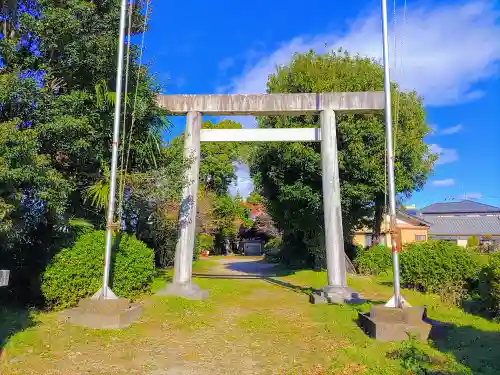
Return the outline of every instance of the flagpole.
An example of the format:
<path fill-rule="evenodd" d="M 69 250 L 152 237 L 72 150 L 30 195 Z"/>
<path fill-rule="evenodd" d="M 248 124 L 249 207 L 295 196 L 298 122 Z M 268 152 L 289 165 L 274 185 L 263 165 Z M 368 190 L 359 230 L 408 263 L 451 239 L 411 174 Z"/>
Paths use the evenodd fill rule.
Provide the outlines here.
<path fill-rule="evenodd" d="M 111 170 L 107 216 L 106 236 L 105 251 L 104 268 L 102 287 L 94 296 L 95 299 L 117 299 L 116 296 L 109 287 L 110 264 L 114 226 L 113 228 L 116 197 L 116 181 L 118 158 L 121 109 L 122 93 L 123 66 L 124 54 L 125 36 L 126 16 L 127 0 L 122 0 L 121 4 L 120 23 L 117 64 L 116 85 L 116 97 L 114 115 L 112 150 Z"/>
<path fill-rule="evenodd" d="M 395 227 L 396 221 L 396 195 L 395 188 L 394 165 L 393 140 L 392 133 L 391 94 L 390 80 L 389 59 L 388 31 L 387 8 L 387 0 L 382 0 L 382 20 L 383 42 L 384 83 L 385 103 L 385 127 L 387 150 L 386 150 L 388 182 L 389 205 L 391 241 L 393 258 L 394 304 L 389 301 L 388 304 L 398 308 L 402 307 L 400 291 L 400 280 L 399 257 L 396 239 Z"/>

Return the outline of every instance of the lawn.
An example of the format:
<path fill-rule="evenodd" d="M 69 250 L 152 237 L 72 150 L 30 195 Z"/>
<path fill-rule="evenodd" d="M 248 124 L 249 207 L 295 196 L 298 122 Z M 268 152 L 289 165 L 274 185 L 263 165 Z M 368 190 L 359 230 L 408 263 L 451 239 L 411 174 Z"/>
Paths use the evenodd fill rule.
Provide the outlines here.
<path fill-rule="evenodd" d="M 409 374 L 401 365 L 417 358 L 436 374 L 500 374 L 500 325 L 442 303 L 438 297 L 405 290 L 403 295 L 413 305 L 427 305 L 430 318 L 440 322 L 435 340 L 428 343 L 417 343 L 417 354 L 404 361 L 389 354 L 402 347 L 401 343 L 380 343 L 365 336 L 355 322 L 359 309 L 368 310 L 368 304 L 358 306 L 310 305 L 307 294 L 311 287 L 318 288 L 326 283 L 326 273 L 304 270 L 295 272 L 279 269 L 274 277 L 248 278 L 235 273 L 225 276 L 218 258 L 194 264 L 195 282 L 211 293 L 207 301 L 190 301 L 172 297 L 145 296 L 140 301 L 144 307 L 143 315 L 137 323 L 126 329 L 117 331 L 102 331 L 86 329 L 60 322 L 56 313 L 1 312 L 0 342 L 4 341 L 4 348 L 0 362 L 0 374 L 142 374 L 161 375 L 214 374 L 306 374 L 311 375 L 336 374 Z M 355 276 L 349 278 L 350 285 L 370 300 L 385 301 L 392 295 L 390 277 L 375 278 Z M 153 289 L 157 290 L 165 284 L 164 276 L 155 280 Z"/>

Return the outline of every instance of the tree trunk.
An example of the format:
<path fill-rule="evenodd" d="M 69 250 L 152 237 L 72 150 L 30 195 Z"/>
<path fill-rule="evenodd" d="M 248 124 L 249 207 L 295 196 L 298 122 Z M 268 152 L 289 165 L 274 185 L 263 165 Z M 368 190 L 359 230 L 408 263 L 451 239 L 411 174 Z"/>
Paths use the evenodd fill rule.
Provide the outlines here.
<path fill-rule="evenodd" d="M 375 203 L 375 207 L 373 224 L 372 233 L 372 245 L 379 245 L 381 237 L 381 228 L 383 220 L 384 206 L 384 202 L 385 202 L 383 193 L 376 196 Z"/>

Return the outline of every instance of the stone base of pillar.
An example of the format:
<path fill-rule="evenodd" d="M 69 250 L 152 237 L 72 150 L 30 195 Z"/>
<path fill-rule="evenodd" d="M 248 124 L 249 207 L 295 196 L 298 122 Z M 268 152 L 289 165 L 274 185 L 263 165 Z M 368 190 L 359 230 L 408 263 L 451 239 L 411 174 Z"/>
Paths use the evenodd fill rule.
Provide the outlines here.
<path fill-rule="evenodd" d="M 203 290 L 197 285 L 193 283 L 170 283 L 164 288 L 160 290 L 155 294 L 158 296 L 176 296 L 186 298 L 186 299 L 197 300 L 207 299 L 209 295 L 209 291 Z"/>
<path fill-rule="evenodd" d="M 362 313 L 360 312 L 358 316 L 360 326 L 367 335 L 380 341 L 402 341 L 408 339 L 408 333 L 417 336 L 418 340 L 426 341 L 428 340 L 432 326 L 427 317 L 427 312 L 425 307 L 413 307 L 397 308 L 372 305 L 370 312 Z"/>
<path fill-rule="evenodd" d="M 339 304 L 358 304 L 366 302 L 360 295 L 348 286 L 334 286 L 326 285 L 323 289 L 314 291 L 310 296 L 310 302 L 313 304 L 322 304 L 326 303 Z"/>
<path fill-rule="evenodd" d="M 84 299 L 80 301 L 77 307 L 66 310 L 59 313 L 60 317 L 69 323 L 95 329 L 116 329 L 125 328 L 129 326 L 138 319 L 142 312 L 142 306 L 136 303 L 132 303 L 127 299 L 120 298 L 116 299 Z"/>

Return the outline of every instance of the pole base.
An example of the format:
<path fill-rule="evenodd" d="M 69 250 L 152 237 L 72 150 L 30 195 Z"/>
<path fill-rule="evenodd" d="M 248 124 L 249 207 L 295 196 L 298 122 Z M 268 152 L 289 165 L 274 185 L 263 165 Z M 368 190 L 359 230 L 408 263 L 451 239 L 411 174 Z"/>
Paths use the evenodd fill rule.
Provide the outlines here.
<path fill-rule="evenodd" d="M 356 292 L 351 288 L 347 286 L 336 286 L 328 285 L 319 290 L 314 291 L 310 296 L 310 302 L 313 304 L 322 304 L 326 303 L 335 304 L 360 304 L 366 301 Z"/>
<path fill-rule="evenodd" d="M 91 299 L 96 300 L 117 300 L 118 298 L 109 287 L 107 287 L 105 295 L 103 292 L 102 286 L 91 298 Z"/>
<path fill-rule="evenodd" d="M 425 341 L 428 339 L 432 326 L 427 320 L 426 307 L 416 307 L 396 308 L 377 305 L 372 305 L 370 312 L 358 314 L 359 325 L 367 335 L 379 341 L 403 341 L 407 339 L 409 334 L 415 335 L 420 340 Z"/>
<path fill-rule="evenodd" d="M 401 306 L 397 306 L 396 300 L 395 296 L 392 296 L 389 300 L 384 306 L 386 307 L 397 308 L 395 307 L 406 308 L 411 307 L 411 306 L 401 295 L 400 298 Z"/>
<path fill-rule="evenodd" d="M 142 314 L 142 308 L 139 304 L 133 303 L 126 299 L 121 298 L 113 299 L 94 299 L 85 299 L 80 301 L 77 307 L 60 312 L 60 316 L 65 319 L 69 323 L 95 329 L 119 329 L 128 327 Z"/>
<path fill-rule="evenodd" d="M 166 285 L 166 287 L 160 290 L 155 294 L 158 296 L 175 296 L 182 297 L 187 299 L 196 300 L 200 300 L 207 299 L 209 295 L 209 292 L 201 289 L 199 286 L 191 282 L 187 283 L 171 283 Z"/>

